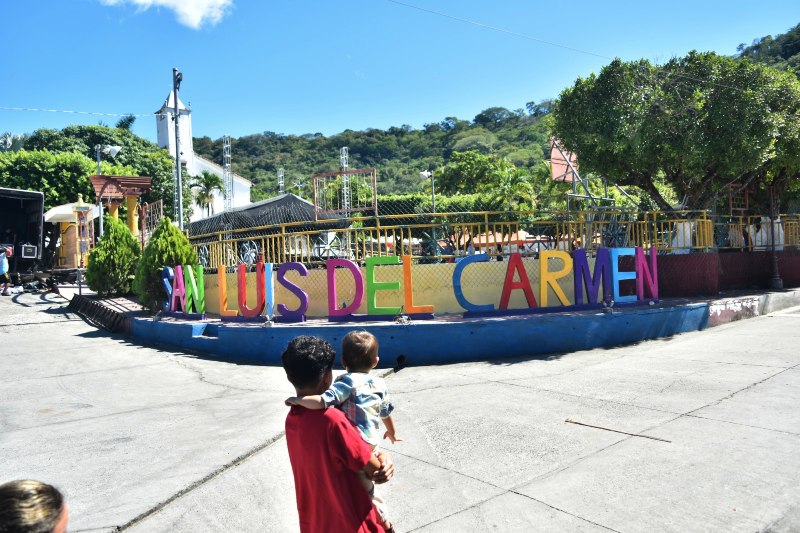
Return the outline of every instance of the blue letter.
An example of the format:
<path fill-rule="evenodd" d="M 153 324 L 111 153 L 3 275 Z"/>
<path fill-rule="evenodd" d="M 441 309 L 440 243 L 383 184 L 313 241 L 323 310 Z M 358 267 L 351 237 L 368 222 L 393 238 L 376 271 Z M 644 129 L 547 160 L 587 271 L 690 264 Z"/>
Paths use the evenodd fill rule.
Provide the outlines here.
<path fill-rule="evenodd" d="M 619 257 L 624 256 L 635 256 L 635 248 L 609 248 L 611 263 L 613 289 L 613 296 L 615 301 L 620 303 L 637 301 L 637 295 L 623 296 L 620 295 L 620 282 L 626 280 L 636 280 L 636 271 L 619 271 Z"/>
<path fill-rule="evenodd" d="M 468 311 L 476 312 L 487 311 L 493 311 L 495 307 L 491 304 L 484 304 L 482 305 L 470 303 L 464 296 L 461 284 L 461 279 L 463 271 L 467 265 L 476 262 L 487 262 L 490 260 L 489 255 L 484 253 L 465 257 L 457 263 L 453 273 L 453 288 L 456 299 L 461 307 Z"/>

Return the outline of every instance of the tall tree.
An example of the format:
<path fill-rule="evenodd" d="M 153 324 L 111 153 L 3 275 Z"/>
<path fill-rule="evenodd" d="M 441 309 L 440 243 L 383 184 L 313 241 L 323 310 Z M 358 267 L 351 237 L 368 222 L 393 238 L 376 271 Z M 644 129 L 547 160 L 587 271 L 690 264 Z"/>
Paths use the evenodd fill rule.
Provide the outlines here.
<path fill-rule="evenodd" d="M 453 152 L 449 163 L 435 173 L 436 184 L 437 190 L 444 194 L 469 193 L 476 192 L 481 186 L 497 183 L 502 173 L 514 170 L 514 165 L 507 161 L 496 156 L 483 154 L 476 151 Z"/>
<path fill-rule="evenodd" d="M 778 147 L 790 145 L 797 136 L 798 111 L 800 107 L 800 90 L 794 77 L 762 65 L 706 53 L 693 52 L 684 57 L 674 59 L 659 68 L 644 60 L 632 62 L 615 61 L 603 68 L 599 75 L 577 80 L 573 86 L 562 92 L 554 110 L 554 132 L 564 143 L 567 149 L 576 153 L 583 170 L 607 176 L 619 184 L 637 186 L 646 191 L 662 210 L 672 208 L 653 183 L 661 175 L 691 209 L 708 209 L 730 182 L 754 183 L 766 178 L 773 161 L 784 161 L 787 174 L 796 174 L 793 158 L 776 151 Z"/>
<path fill-rule="evenodd" d="M 117 145 L 123 148 L 114 158 L 114 162 L 130 168 L 130 174 L 152 177 L 152 190 L 143 196 L 141 201 L 148 202 L 163 200 L 166 212 L 173 213 L 174 161 L 167 150 L 160 148 L 155 144 L 124 129 L 101 126 L 86 126 L 74 125 L 60 130 L 38 129 L 25 140 L 24 150 L 45 150 L 55 153 L 68 153 L 77 152 L 93 160 L 96 158 L 96 145 Z M 191 211 L 191 194 L 184 194 L 183 214 Z M 184 184 L 188 190 L 188 180 Z"/>
<path fill-rule="evenodd" d="M 21 150 L 17 152 L 0 153 L 0 187 L 43 191 L 45 200 L 45 209 L 62 204 L 77 201 L 79 194 L 90 203 L 95 195 L 88 177 L 97 170 L 92 160 L 82 154 L 72 153 L 55 154 L 42 150 L 30 151 Z"/>

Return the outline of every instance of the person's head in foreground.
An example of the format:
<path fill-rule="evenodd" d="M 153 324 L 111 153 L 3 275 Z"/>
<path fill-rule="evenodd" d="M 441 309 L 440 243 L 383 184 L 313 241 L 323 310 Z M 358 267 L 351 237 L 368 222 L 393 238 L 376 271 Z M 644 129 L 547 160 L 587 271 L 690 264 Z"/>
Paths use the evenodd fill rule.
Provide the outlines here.
<path fill-rule="evenodd" d="M 332 367 L 335 356 L 335 352 L 332 346 L 325 340 L 318 337 L 308 336 L 299 336 L 291 341 L 282 355 L 282 363 L 288 379 L 296 389 L 298 396 L 321 394 L 332 384 Z"/>
<path fill-rule="evenodd" d="M 377 366 L 379 360 L 378 349 L 379 347 L 377 338 L 372 334 L 364 330 L 358 330 L 347 333 L 342 341 L 342 363 L 348 372 L 355 372 L 366 373 Z"/>
<path fill-rule="evenodd" d="M 64 533 L 67 527 L 68 519 L 68 510 L 62 494 L 53 486 L 35 480 L 16 480 L 0 485 L 0 533 Z"/>

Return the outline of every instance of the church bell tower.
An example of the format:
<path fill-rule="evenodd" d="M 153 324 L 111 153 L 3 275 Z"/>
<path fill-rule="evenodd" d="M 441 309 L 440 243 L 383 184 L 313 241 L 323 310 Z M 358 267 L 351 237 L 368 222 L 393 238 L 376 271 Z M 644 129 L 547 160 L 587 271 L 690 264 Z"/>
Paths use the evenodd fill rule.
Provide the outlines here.
<path fill-rule="evenodd" d="M 174 98 L 174 92 L 171 91 L 160 109 L 155 112 L 157 127 L 157 142 L 159 147 L 167 149 L 174 158 L 176 153 L 175 140 L 175 123 L 173 119 L 175 111 Z M 178 97 L 178 110 L 180 133 L 180 148 L 181 160 L 185 165 L 189 176 L 195 176 L 194 157 L 192 136 L 191 109 L 186 107 Z"/>

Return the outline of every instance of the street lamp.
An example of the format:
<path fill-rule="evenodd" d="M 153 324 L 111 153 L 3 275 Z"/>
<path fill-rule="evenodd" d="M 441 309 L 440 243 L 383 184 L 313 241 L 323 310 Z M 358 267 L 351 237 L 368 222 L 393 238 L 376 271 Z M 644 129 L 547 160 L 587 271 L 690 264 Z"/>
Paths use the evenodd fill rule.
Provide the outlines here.
<path fill-rule="evenodd" d="M 436 212 L 435 195 L 435 180 L 434 173 L 428 170 L 424 170 L 426 171 L 420 172 L 420 176 L 426 179 L 430 179 L 431 181 L 432 193 L 431 191 L 432 205 L 432 212 L 434 213 Z"/>
<path fill-rule="evenodd" d="M 430 179 L 432 189 L 431 193 L 432 205 L 432 215 L 436 213 L 435 194 L 435 181 L 434 172 L 427 170 L 420 172 L 420 176 L 425 179 Z M 438 246 L 438 243 L 436 241 L 436 235 L 435 226 L 432 229 L 432 235 L 434 242 L 434 246 Z"/>
<path fill-rule="evenodd" d="M 110 145 L 102 145 L 99 144 L 95 145 L 97 165 L 97 174 L 102 176 L 100 155 L 101 153 L 114 157 L 119 153 L 122 148 L 120 146 Z M 103 223 L 103 212 L 102 197 L 100 194 L 97 199 L 98 203 L 100 216 L 99 225 L 99 231 L 101 238 L 104 232 Z"/>
<path fill-rule="evenodd" d="M 776 208 L 776 195 L 775 184 L 769 186 L 770 206 L 771 245 L 772 267 L 772 276 L 770 282 L 770 288 L 774 290 L 783 290 L 783 281 L 780 275 L 776 250 L 775 233 L 775 221 L 777 217 Z"/>
<path fill-rule="evenodd" d="M 182 205 L 183 200 L 182 187 L 181 164 L 181 152 L 179 126 L 179 115 L 178 94 L 183 77 L 181 72 L 177 68 L 173 68 L 173 85 L 174 107 L 173 119 L 175 122 L 175 147 L 177 197 L 177 206 L 176 211 L 178 219 L 179 230 L 183 231 L 184 227 Z"/>

